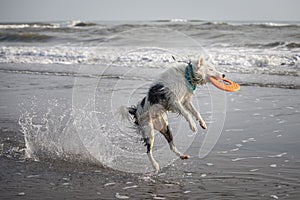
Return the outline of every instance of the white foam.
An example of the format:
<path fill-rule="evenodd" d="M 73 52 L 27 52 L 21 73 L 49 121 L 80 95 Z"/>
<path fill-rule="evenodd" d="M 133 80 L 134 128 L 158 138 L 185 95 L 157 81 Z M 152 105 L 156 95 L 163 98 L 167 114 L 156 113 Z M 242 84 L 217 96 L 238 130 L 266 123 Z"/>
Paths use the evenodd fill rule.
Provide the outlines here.
<path fill-rule="evenodd" d="M 234 162 L 247 159 L 248 158 L 236 158 L 231 160 L 233 161 Z"/>
<path fill-rule="evenodd" d="M 232 152 L 240 150 L 238 149 L 240 148 L 237 148 L 229 150 Z"/>
<path fill-rule="evenodd" d="M 283 153 L 282 153 L 275 155 L 270 155 L 267 157 L 276 158 L 280 158 L 288 153 L 285 152 Z"/>
<path fill-rule="evenodd" d="M 136 185 L 132 185 L 134 186 L 129 186 L 122 188 L 125 190 L 135 188 L 139 187 Z"/>
<path fill-rule="evenodd" d="M 225 132 L 240 132 L 244 131 L 244 129 L 226 129 Z"/>
<path fill-rule="evenodd" d="M 156 194 L 152 194 L 150 195 L 154 198 L 152 199 L 163 200 L 167 198 L 159 196 Z"/>
<path fill-rule="evenodd" d="M 291 106 L 287 106 L 286 108 L 292 110 L 295 108 Z"/>
<path fill-rule="evenodd" d="M 110 182 L 112 183 L 108 183 L 104 184 L 104 187 L 111 186 L 117 184 L 114 182 Z"/>
<path fill-rule="evenodd" d="M 274 195 L 270 195 L 270 197 L 275 199 L 279 199 L 278 196 Z"/>
<path fill-rule="evenodd" d="M 129 197 L 125 195 L 121 195 L 118 193 L 116 193 L 115 196 L 117 199 L 129 199 Z"/>
<path fill-rule="evenodd" d="M 256 156 L 254 156 L 252 157 L 238 158 L 232 159 L 233 163 L 234 162 L 247 159 L 260 159 L 264 157 Z"/>
<path fill-rule="evenodd" d="M 255 138 L 249 138 L 245 140 L 242 140 L 242 143 L 245 143 L 257 141 L 256 140 Z"/>

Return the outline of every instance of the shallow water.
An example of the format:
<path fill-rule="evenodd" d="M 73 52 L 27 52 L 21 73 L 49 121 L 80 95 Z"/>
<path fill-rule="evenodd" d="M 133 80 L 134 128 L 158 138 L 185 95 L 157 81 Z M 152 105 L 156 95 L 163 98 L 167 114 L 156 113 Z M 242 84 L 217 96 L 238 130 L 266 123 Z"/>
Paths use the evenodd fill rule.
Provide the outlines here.
<path fill-rule="evenodd" d="M 0 166 L 0 199 L 39 199 L 43 197 L 53 199 L 150 199 L 298 199 L 300 195 L 299 169 L 300 165 L 299 122 L 299 58 L 297 45 L 289 49 L 290 43 L 297 43 L 299 38 L 293 34 L 299 30 L 299 25 L 251 24 L 226 24 L 199 22 L 180 24 L 167 21 L 136 24 L 100 24 L 84 27 L 78 27 L 71 24 L 45 24 L 1 25 L 0 68 Z M 170 124 L 174 134 L 177 147 L 191 156 L 189 160 L 177 160 L 169 149 L 164 138 L 156 133 L 154 155 L 163 168 L 158 175 L 146 174 L 152 170 L 139 136 L 125 123 L 118 118 L 116 112 L 119 105 L 132 105 L 142 99 L 153 80 L 162 72 L 177 63 L 171 58 L 174 54 L 178 60 L 196 56 L 199 52 L 210 55 L 212 63 L 218 64 L 218 69 L 224 72 L 228 78 L 241 84 L 241 91 L 233 93 L 223 93 L 209 86 L 198 87 L 194 102 L 208 125 L 210 131 L 203 131 L 199 126 L 197 135 L 191 132 L 185 120 L 170 113 Z M 205 143 L 207 136 L 216 136 L 216 145 L 206 157 L 200 149 Z M 204 46 L 205 50 L 194 44 L 190 38 L 182 37 L 177 31 L 182 31 L 195 39 Z M 168 40 L 160 41 L 166 32 L 170 33 L 170 28 L 176 30 L 170 36 L 174 44 Z M 142 32 L 131 31 L 143 27 L 149 30 L 146 37 L 139 37 Z M 254 35 L 253 30 L 262 35 L 256 45 L 251 43 Z M 286 43 L 273 43 L 278 34 Z M 107 39 L 104 46 L 92 43 L 101 39 Z M 35 34 L 52 36 L 35 39 Z M 266 38 L 265 31 L 269 31 L 271 38 Z M 3 39 L 3 34 L 10 35 L 9 39 Z M 215 128 L 221 128 L 220 137 L 218 133 Z M 32 35 L 21 35 L 32 31 Z M 138 37 L 131 37 L 133 32 Z M 287 34 L 290 41 L 285 41 Z M 112 33 L 117 35 L 111 38 Z"/>
<path fill-rule="evenodd" d="M 103 167 L 98 162 L 81 151 L 78 156 L 68 154 L 68 149 L 61 149 L 64 145 L 73 150 L 80 151 L 84 148 L 72 143 L 72 134 L 66 138 L 62 137 L 57 140 L 55 146 L 48 145 L 54 152 L 36 151 L 37 156 L 31 159 L 25 158 L 25 146 L 23 135 L 16 121 L 20 110 L 34 110 L 42 113 L 51 109 L 50 115 L 43 115 L 50 121 L 56 119 L 54 115 L 59 116 L 63 113 L 68 113 L 71 103 L 72 88 L 63 86 L 73 81 L 62 77 L 55 77 L 55 82 L 51 75 L 39 75 L 15 74 L 7 73 L 4 77 L 12 77 L 6 79 L 7 84 L 13 78 L 15 86 L 7 90 L 7 94 L 14 95 L 13 101 L 7 101 L 8 95 L 1 96 L 1 102 L 7 102 L 2 106 L 1 137 L 1 199 L 21 198 L 26 199 L 38 199 L 42 195 L 51 198 L 76 198 L 80 199 L 93 198 L 109 199 L 129 197 L 135 199 L 147 198 L 160 199 L 196 199 L 207 198 L 222 199 L 239 198 L 268 199 L 272 198 L 289 199 L 297 199 L 300 195 L 299 190 L 300 184 L 299 163 L 300 159 L 298 134 L 299 120 L 299 90 L 253 87 L 243 87 L 240 92 L 227 94 L 227 108 L 225 125 L 221 136 L 213 150 L 208 156 L 202 159 L 198 157 L 200 147 L 205 135 L 201 129 L 186 152 L 193 157 L 186 161 L 177 160 L 166 167 L 156 176 L 127 173 Z M 205 106 L 209 100 L 205 86 L 197 90 L 196 100 L 201 107 L 200 111 L 205 119 L 209 122 L 210 110 L 209 106 Z M 50 135 L 60 130 L 66 122 L 62 117 L 59 121 L 53 121 L 54 128 L 49 124 Z M 164 140 L 157 138 L 156 148 L 160 148 L 165 145 Z M 50 139 L 43 144 L 52 143 L 56 139 L 44 137 L 39 139 Z M 143 154 L 145 149 L 141 143 L 137 141 L 135 145 L 139 145 Z M 172 156 L 171 152 L 166 148 L 166 154 Z M 14 106 L 23 101 L 20 108 Z M 130 85 L 130 81 L 124 80 L 123 83 Z M 36 87 L 40 88 L 36 90 L 25 88 Z M 175 132 L 176 123 L 171 125 Z M 2 85 L 3 95 L 6 86 Z M 179 147 L 181 142 L 175 140 Z M 30 130 L 33 136 L 35 130 Z M 115 79 L 108 79 L 113 83 Z M 183 134 L 190 135 L 189 131 Z"/>

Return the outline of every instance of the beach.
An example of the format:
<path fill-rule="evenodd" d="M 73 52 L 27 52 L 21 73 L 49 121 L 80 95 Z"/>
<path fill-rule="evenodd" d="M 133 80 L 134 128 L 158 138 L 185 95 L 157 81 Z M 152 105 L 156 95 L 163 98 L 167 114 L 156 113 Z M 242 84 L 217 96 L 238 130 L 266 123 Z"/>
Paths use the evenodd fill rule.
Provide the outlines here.
<path fill-rule="evenodd" d="M 0 121 L 0 199 L 112 199 L 298 199 L 300 195 L 300 185 L 299 94 L 299 39 L 296 34 L 300 29 L 299 24 L 283 23 L 226 23 L 198 21 L 188 22 L 156 21 L 154 22 L 105 22 L 98 22 L 84 26 L 78 22 L 13 24 L 1 24 L 0 63 L 1 88 L 0 107 L 1 116 Z M 151 84 L 160 73 L 178 63 L 171 56 L 175 56 L 177 60 L 197 59 L 199 55 L 210 56 L 210 61 L 230 79 L 241 85 L 241 90 L 233 93 L 226 93 L 214 89 L 212 85 L 198 87 L 195 93 L 194 103 L 208 125 L 208 131 L 204 131 L 198 125 L 198 133 L 194 134 L 189 130 L 187 122 L 182 118 L 170 113 L 170 125 L 174 133 L 175 143 L 181 151 L 185 152 L 192 157 L 187 160 L 177 159 L 169 149 L 167 143 L 158 133 L 155 137 L 154 154 L 163 169 L 156 175 L 147 174 L 152 169 L 147 157 L 145 148 L 133 131 L 119 120 L 116 114 L 117 108 L 122 105 L 130 106 L 140 101 Z M 204 157 L 200 150 L 209 134 L 218 136 L 211 151 Z M 218 128 L 219 132 L 209 132 Z"/>

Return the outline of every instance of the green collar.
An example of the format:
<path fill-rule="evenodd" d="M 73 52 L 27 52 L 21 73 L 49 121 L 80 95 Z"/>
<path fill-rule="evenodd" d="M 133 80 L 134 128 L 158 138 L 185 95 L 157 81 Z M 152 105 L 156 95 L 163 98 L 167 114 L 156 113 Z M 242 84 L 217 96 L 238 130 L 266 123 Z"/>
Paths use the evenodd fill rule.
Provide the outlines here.
<path fill-rule="evenodd" d="M 192 82 L 194 78 L 195 80 L 195 78 L 192 65 L 193 64 L 189 63 L 188 64 L 186 67 L 185 71 L 185 75 L 186 85 L 188 89 L 192 92 L 194 92 L 196 89 L 196 84 L 195 86 Z"/>

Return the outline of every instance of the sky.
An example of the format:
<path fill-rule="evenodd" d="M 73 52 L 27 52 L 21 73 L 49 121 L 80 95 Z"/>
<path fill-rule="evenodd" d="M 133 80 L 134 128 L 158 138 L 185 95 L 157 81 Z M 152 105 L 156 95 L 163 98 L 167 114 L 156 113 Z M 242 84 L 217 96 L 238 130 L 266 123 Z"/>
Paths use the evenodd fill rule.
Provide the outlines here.
<path fill-rule="evenodd" d="M 138 21 L 168 19 L 193 19 L 213 21 L 300 21 L 300 0 L 0 0 L 0 22 L 47 22 L 76 20 L 87 21 L 113 21 L 118 20 L 130 21 L 134 20 Z"/>

